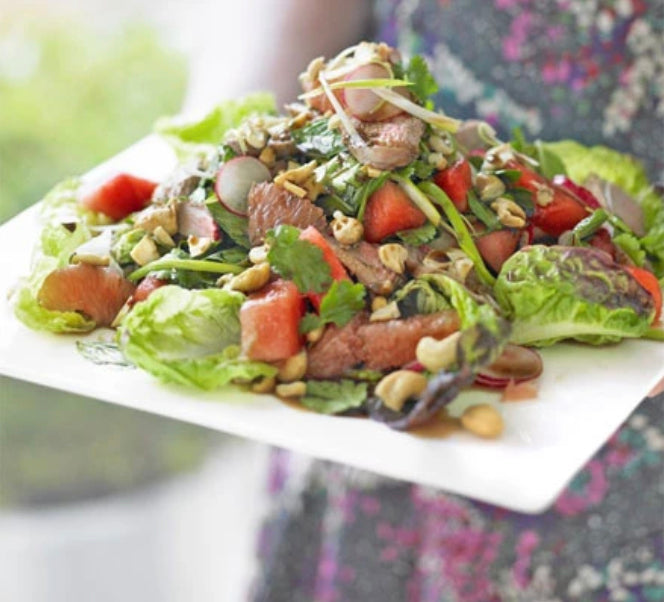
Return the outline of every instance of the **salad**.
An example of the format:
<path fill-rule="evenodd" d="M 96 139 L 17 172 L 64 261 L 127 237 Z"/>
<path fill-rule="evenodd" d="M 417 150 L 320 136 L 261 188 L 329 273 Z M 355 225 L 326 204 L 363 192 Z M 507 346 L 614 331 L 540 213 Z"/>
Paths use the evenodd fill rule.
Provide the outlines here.
<path fill-rule="evenodd" d="M 233 384 L 291 399 L 318 413 L 367 416 L 401 431 L 444 417 L 446 407 L 469 386 L 505 389 L 508 395 L 533 397 L 543 365 L 537 349 L 567 339 L 590 345 L 616 344 L 625 337 L 664 339 L 660 324 L 664 270 L 664 208 L 660 191 L 650 185 L 639 162 L 604 147 L 587 148 L 573 141 L 529 142 L 516 130 L 511 141 L 501 141 L 488 123 L 453 119 L 432 105 L 437 86 L 421 56 L 406 61 L 388 45 L 363 42 L 328 60 L 315 58 L 300 77 L 302 95 L 279 114 L 269 93 L 223 103 L 197 122 L 162 119 L 156 129 L 173 145 L 181 162 L 167 179 L 157 183 L 124 172 L 94 184 L 73 178 L 57 185 L 42 201 L 43 230 L 32 269 L 13 295 L 15 313 L 28 327 L 60 333 L 83 333 L 99 328 L 114 328 L 113 343 L 80 343 L 84 355 L 130 363 L 167 382 L 209 390 Z M 478 436 L 498 436 L 503 426 L 499 411 L 483 403 L 465 410 L 460 423 Z"/>

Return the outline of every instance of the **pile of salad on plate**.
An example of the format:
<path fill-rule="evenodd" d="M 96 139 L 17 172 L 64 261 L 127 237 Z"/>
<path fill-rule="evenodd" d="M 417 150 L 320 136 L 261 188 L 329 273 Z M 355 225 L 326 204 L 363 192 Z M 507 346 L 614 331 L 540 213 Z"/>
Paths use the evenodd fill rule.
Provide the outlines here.
<path fill-rule="evenodd" d="M 98 183 L 67 180 L 48 194 L 42 204 L 44 227 L 32 273 L 14 295 L 15 314 L 31 328 L 70 333 L 109 327 L 117 330 L 112 343 L 126 361 L 165 381 L 209 390 L 236 383 L 256 391 L 298 400 L 303 406 L 325 414 L 366 415 L 402 431 L 442 417 L 448 404 L 466 387 L 506 388 L 508 395 L 536 396 L 533 383 L 543 368 L 537 348 L 568 339 L 591 345 L 612 344 L 628 336 L 660 339 L 661 279 L 664 275 L 664 211 L 661 192 L 649 185 L 642 167 L 633 159 L 603 147 L 587 148 L 570 140 L 531 143 L 517 130 L 512 141 L 500 141 L 487 122 L 454 120 L 430 102 L 438 87 L 421 56 L 405 61 L 388 45 L 362 42 L 328 61 L 317 57 L 300 77 L 303 94 L 279 115 L 269 94 L 256 94 L 218 106 L 200 121 L 160 120 L 156 129 L 174 145 L 181 164 L 165 181 L 156 183 L 123 172 Z M 500 415 L 492 404 L 470 407 L 460 419 L 467 429 L 484 436 L 497 436 L 503 427 Z M 83 341 L 79 347 L 90 357 L 108 354 L 108 343 Z"/>

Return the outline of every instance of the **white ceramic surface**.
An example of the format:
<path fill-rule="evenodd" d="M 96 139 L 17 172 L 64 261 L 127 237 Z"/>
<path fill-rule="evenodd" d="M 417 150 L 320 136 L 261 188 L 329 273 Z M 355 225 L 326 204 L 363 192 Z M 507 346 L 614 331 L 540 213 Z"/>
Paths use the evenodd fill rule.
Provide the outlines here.
<path fill-rule="evenodd" d="M 664 373 L 664 345 L 648 341 L 625 341 L 619 345 L 597 348 L 565 344 L 543 351 L 545 370 L 539 382 L 538 399 L 502 405 L 507 430 L 499 441 L 484 441 L 460 432 L 448 437 L 430 438 L 392 431 L 382 425 L 367 420 L 323 416 L 295 409 L 269 396 L 250 395 L 231 388 L 209 394 L 161 384 L 140 370 L 92 364 L 77 353 L 74 337 L 32 332 L 16 320 L 5 298 L 21 274 L 27 273 L 30 251 L 39 231 L 34 207 L 0 227 L 0 374 L 240 435 L 318 457 L 356 466 L 385 475 L 428 485 L 531 514 L 546 509 L 579 468 L 613 432 Z M 168 148 L 157 138 L 149 137 L 92 172 L 91 176 L 121 168 L 146 177 L 161 178 L 175 162 Z M 462 395 L 461 403 L 489 394 L 473 392 Z"/>

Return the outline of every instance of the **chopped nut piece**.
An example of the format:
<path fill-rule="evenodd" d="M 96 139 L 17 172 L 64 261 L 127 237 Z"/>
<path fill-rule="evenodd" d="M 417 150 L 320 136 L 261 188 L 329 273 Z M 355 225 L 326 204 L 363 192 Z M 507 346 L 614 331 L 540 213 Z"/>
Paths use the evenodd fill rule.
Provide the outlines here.
<path fill-rule="evenodd" d="M 504 226 L 516 228 L 521 228 L 525 226 L 526 213 L 519 205 L 509 198 L 504 197 L 500 197 L 492 202 L 490 206 L 496 213 L 499 220 Z"/>
<path fill-rule="evenodd" d="M 479 436 L 486 438 L 493 438 L 497 437 L 502 433 L 504 426 L 503 418 L 499 412 L 492 406 L 488 404 L 478 404 L 470 407 L 466 409 L 461 418 L 461 423 L 465 429 Z"/>
<path fill-rule="evenodd" d="M 286 398 L 301 397 L 306 394 L 306 384 L 302 381 L 295 381 L 295 382 L 283 384 L 278 384 L 276 387 L 276 394 L 280 397 Z"/>
<path fill-rule="evenodd" d="M 403 274 L 405 269 L 405 263 L 409 253 L 403 245 L 396 243 L 388 243 L 379 247 L 378 252 L 379 258 L 385 267 L 399 274 Z"/>
<path fill-rule="evenodd" d="M 271 275 L 269 262 L 262 262 L 247 269 L 232 278 L 229 283 L 229 289 L 247 293 L 257 291 L 267 284 Z"/>
<path fill-rule="evenodd" d="M 153 232 L 153 237 L 157 243 L 165 247 L 171 248 L 175 247 L 175 243 L 170 235 L 162 226 L 158 226 Z"/>
<path fill-rule="evenodd" d="M 140 266 L 142 266 L 156 260 L 160 257 L 156 244 L 149 235 L 145 235 L 133 249 L 130 253 L 131 258 Z"/>
<path fill-rule="evenodd" d="M 352 245 L 358 242 L 363 238 L 364 232 L 364 228 L 361 222 L 355 218 L 344 215 L 339 211 L 335 211 L 333 215 L 333 219 L 330 225 L 335 238 L 341 245 Z"/>
<path fill-rule="evenodd" d="M 274 390 L 276 385 L 276 381 L 275 377 L 264 377 L 252 384 L 251 388 L 252 392 L 261 394 L 270 393 Z"/>
<path fill-rule="evenodd" d="M 253 247 L 249 250 L 248 257 L 249 261 L 253 264 L 258 264 L 263 263 L 267 261 L 268 247 L 264 244 L 259 246 Z"/>
<path fill-rule="evenodd" d="M 287 180 L 287 181 L 283 182 L 282 186 L 287 190 L 300 198 L 305 198 L 307 195 L 307 191 L 303 188 Z"/>
<path fill-rule="evenodd" d="M 276 158 L 275 150 L 268 146 L 266 146 L 261 152 L 258 158 L 262 162 L 267 166 L 270 167 L 275 164 Z"/>
<path fill-rule="evenodd" d="M 371 303 L 371 308 L 372 312 L 375 312 L 383 308 L 388 304 L 387 299 L 383 296 L 378 296 L 374 297 Z"/>
<path fill-rule="evenodd" d="M 479 173 L 476 178 L 476 187 L 480 195 L 480 199 L 483 201 L 488 201 L 498 197 L 505 193 L 505 185 L 499 177 L 492 174 Z"/>
<path fill-rule="evenodd" d="M 213 242 L 211 238 L 205 237 L 199 237 L 194 235 L 190 235 L 187 239 L 187 242 L 189 247 L 189 251 L 192 257 L 197 257 L 202 255 L 209 249 Z"/>
<path fill-rule="evenodd" d="M 153 205 L 140 212 L 136 217 L 134 223 L 135 227 L 146 231 L 152 233 L 160 226 L 170 235 L 174 235 L 178 231 L 177 215 L 175 203 L 170 203 L 167 205 Z"/>
<path fill-rule="evenodd" d="M 285 360 L 279 367 L 279 371 L 277 375 L 278 382 L 287 383 L 297 381 L 303 378 L 307 369 L 307 353 L 304 349 L 297 354 Z"/>
<path fill-rule="evenodd" d="M 423 337 L 418 343 L 416 349 L 416 356 L 418 361 L 428 370 L 432 372 L 437 372 L 444 369 L 452 368 L 457 362 L 457 346 L 461 333 L 458 331 L 440 340 L 427 336 Z"/>
<path fill-rule="evenodd" d="M 396 302 L 390 302 L 383 307 L 373 311 L 369 318 L 371 322 L 384 321 L 388 321 L 394 319 L 398 319 L 400 316 L 400 312 L 398 306 Z"/>

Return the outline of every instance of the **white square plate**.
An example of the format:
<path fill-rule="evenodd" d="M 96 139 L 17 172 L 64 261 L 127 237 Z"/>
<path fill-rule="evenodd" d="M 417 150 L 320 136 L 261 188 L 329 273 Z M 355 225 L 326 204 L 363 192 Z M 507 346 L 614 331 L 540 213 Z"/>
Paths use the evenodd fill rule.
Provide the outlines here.
<path fill-rule="evenodd" d="M 640 340 L 624 341 L 618 345 L 596 348 L 565 343 L 543 351 L 544 367 L 537 400 L 502 405 L 507 429 L 500 440 L 484 441 L 460 432 L 438 439 L 397 432 L 368 420 L 325 416 L 295 409 L 269 396 L 251 395 L 232 388 L 211 393 L 163 385 L 141 370 L 92 364 L 79 354 L 74 343 L 77 337 L 32 332 L 15 319 L 7 301 L 0 306 L 0 374 L 251 438 L 321 458 L 345 463 L 392 477 L 425 484 L 523 512 L 536 513 L 546 509 L 579 468 L 613 432 L 664 374 L 664 344 Z M 0 227 L 0 294 L 3 301 L 19 277 L 28 271 L 31 252 L 39 231 L 36 208 L 32 208 Z M 168 147 L 156 137 L 149 137 L 94 170 L 89 176 L 120 169 L 155 179 L 163 177 L 176 162 Z M 474 391 L 463 394 L 461 402 L 492 394 Z"/>

